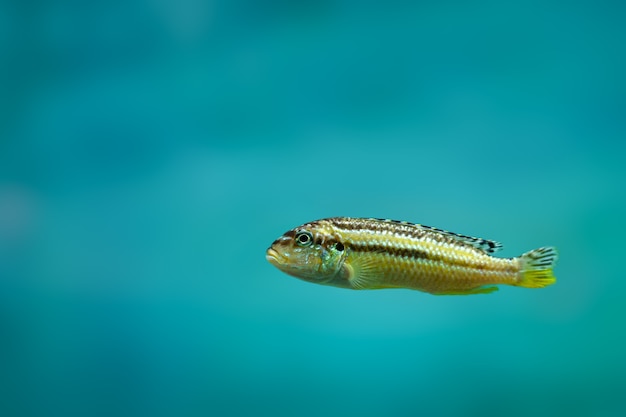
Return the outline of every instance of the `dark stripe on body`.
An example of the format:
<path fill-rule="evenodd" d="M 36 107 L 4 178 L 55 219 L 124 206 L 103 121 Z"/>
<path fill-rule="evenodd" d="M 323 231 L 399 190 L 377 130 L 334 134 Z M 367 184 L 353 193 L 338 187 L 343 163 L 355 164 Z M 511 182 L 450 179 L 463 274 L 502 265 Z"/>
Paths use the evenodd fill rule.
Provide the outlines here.
<path fill-rule="evenodd" d="M 469 258 L 465 259 L 461 259 L 443 256 L 439 256 L 433 253 L 415 248 L 399 248 L 377 244 L 361 243 L 354 243 L 346 245 L 351 251 L 362 253 L 368 253 L 368 252 L 388 255 L 397 258 L 403 258 L 415 261 L 426 261 L 437 262 L 448 267 L 459 267 L 479 271 L 486 271 L 497 274 L 508 273 L 516 273 L 518 272 L 514 265 L 512 264 L 506 266 L 490 262 L 481 262 L 477 259 L 473 259 Z"/>
<path fill-rule="evenodd" d="M 363 244 L 357 243 L 352 243 L 347 246 L 354 251 L 363 253 L 367 252 L 376 253 L 384 253 L 391 256 L 436 261 L 440 261 L 444 259 L 433 254 L 430 254 L 423 250 L 412 248 L 399 248 L 377 244 L 371 244 L 367 243 Z"/>
<path fill-rule="evenodd" d="M 439 233 L 432 232 L 444 232 L 437 229 L 407 222 L 372 219 L 334 218 L 327 220 L 336 227 L 349 231 L 366 230 L 376 232 L 390 232 L 399 235 L 419 239 L 427 236 L 431 236 L 438 241 L 448 241 L 445 236 Z"/>
<path fill-rule="evenodd" d="M 353 231 L 363 230 L 377 233 L 388 232 L 401 236 L 416 239 L 423 239 L 427 237 L 437 242 L 446 243 L 464 247 L 477 252 L 484 252 L 470 243 L 460 239 L 464 239 L 485 246 L 484 250 L 491 252 L 496 248 L 496 243 L 483 239 L 455 233 L 429 226 L 402 221 L 383 219 L 340 218 L 330 218 L 325 220 L 329 222 L 335 227 L 348 231 Z"/>
<path fill-rule="evenodd" d="M 361 253 L 369 252 L 383 254 L 393 257 L 436 262 L 446 265 L 479 270 L 504 271 L 500 265 L 482 257 L 491 258 L 488 254 L 473 246 L 445 234 L 443 230 L 421 225 L 405 222 L 386 220 L 338 217 L 319 220 L 308 223 L 294 230 L 308 229 L 318 227 L 331 227 L 340 233 L 353 234 L 357 235 L 353 241 L 345 235 L 341 242 L 350 250 Z M 459 258 L 434 253 L 429 250 L 425 250 L 418 247 L 404 248 L 397 247 L 393 244 L 393 240 L 400 237 L 414 240 L 418 243 L 427 239 L 439 244 L 447 244 L 468 250 L 467 257 Z M 339 241 L 334 237 L 327 236 L 322 242 L 316 241 L 315 244 L 320 244 L 329 249 Z M 380 239 L 388 238 L 391 243 L 390 245 L 384 245 L 370 241 L 372 233 Z M 358 237 L 361 232 L 363 237 Z"/>
<path fill-rule="evenodd" d="M 404 258 L 415 260 L 419 260 L 437 262 L 450 266 L 454 266 L 479 270 L 486 270 L 499 271 L 500 266 L 489 262 L 482 262 L 478 259 L 466 258 L 456 258 L 438 255 L 418 248 L 400 248 L 392 245 L 388 246 L 379 244 L 356 242 L 352 242 L 346 246 L 355 252 L 364 253 L 368 252 L 386 254 L 393 257 Z M 483 254 L 481 256 L 489 256 Z"/>

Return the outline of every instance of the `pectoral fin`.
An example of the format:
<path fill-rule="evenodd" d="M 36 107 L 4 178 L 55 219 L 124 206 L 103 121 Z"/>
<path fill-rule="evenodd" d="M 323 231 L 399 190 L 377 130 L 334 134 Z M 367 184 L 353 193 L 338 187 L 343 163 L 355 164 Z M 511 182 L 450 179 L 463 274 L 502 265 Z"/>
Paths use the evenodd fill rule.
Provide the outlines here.
<path fill-rule="evenodd" d="M 350 257 L 349 261 L 345 262 L 343 266 L 345 276 L 353 289 L 373 289 L 392 288 L 391 286 L 385 285 L 381 282 L 383 277 L 380 265 L 380 255 L 376 254 L 360 253 L 359 254 L 353 253 Z"/>

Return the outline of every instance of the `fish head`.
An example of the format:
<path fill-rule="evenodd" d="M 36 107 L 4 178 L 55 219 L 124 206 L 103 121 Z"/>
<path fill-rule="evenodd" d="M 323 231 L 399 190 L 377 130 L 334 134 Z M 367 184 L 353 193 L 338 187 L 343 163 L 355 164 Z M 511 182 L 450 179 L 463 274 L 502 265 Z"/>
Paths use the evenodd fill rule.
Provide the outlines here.
<path fill-rule="evenodd" d="M 309 282 L 344 287 L 349 287 L 347 280 L 343 278 L 342 269 L 346 256 L 347 250 L 330 225 L 325 225 L 319 221 L 312 223 L 306 224 L 290 230 L 274 241 L 266 252 L 266 258 L 269 262 L 280 270 L 290 275 Z"/>

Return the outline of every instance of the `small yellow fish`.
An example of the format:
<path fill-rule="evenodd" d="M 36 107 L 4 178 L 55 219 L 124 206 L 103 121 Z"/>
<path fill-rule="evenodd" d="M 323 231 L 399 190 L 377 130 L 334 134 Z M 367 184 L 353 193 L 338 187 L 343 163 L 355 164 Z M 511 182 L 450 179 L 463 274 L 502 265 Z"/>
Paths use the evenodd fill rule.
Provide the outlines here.
<path fill-rule="evenodd" d="M 498 258 L 490 255 L 503 247 L 498 242 L 461 235 L 423 225 L 384 219 L 336 217 L 309 222 L 286 232 L 267 249 L 266 257 L 269 262 L 285 273 L 310 282 L 352 289 L 408 288 L 439 295 L 490 293 L 499 289 L 493 285 L 502 284 L 532 288 L 544 287 L 555 283 L 553 269 L 558 256 L 554 247 L 541 247 L 514 258 Z"/>

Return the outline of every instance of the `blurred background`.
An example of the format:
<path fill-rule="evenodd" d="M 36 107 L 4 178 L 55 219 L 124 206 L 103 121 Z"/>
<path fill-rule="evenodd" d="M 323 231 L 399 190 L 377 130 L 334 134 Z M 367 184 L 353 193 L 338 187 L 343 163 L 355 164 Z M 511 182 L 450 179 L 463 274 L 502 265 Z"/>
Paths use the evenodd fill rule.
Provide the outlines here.
<path fill-rule="evenodd" d="M 337 415 L 384 416 L 620 416 L 625 414 L 626 357 L 623 259 L 626 203 L 626 104 L 625 5 L 612 1 L 435 2 L 187 0 L 73 1 L 3 1 L 0 11 L 0 416 L 333 416 Z M 281 273 L 265 261 L 265 248 L 285 231 L 307 221 L 329 216 L 385 217 L 416 222 L 504 242 L 503 256 L 511 257 L 544 244 L 558 246 L 557 285 L 539 291 L 507 287 L 492 295 L 437 297 L 409 290 L 359 292 L 312 285 Z"/>

